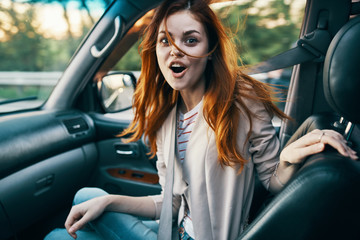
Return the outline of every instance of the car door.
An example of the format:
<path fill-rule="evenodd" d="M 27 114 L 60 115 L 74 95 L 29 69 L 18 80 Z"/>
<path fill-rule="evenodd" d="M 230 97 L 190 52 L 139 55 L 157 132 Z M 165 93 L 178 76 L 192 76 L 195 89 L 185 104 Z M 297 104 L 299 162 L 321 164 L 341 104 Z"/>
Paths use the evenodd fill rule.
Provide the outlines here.
<path fill-rule="evenodd" d="M 96 113 L 89 115 L 93 118 L 97 131 L 101 133 L 101 136 L 96 143 L 98 151 L 98 157 L 99 161 L 94 175 L 93 184 L 105 190 L 110 193 L 122 194 L 136 196 L 152 195 L 160 193 L 161 188 L 158 182 L 158 177 L 156 167 L 156 157 L 149 156 L 149 150 L 142 139 L 135 142 L 126 142 L 126 139 L 117 137 L 116 136 L 129 126 L 130 120 L 121 120 Z"/>

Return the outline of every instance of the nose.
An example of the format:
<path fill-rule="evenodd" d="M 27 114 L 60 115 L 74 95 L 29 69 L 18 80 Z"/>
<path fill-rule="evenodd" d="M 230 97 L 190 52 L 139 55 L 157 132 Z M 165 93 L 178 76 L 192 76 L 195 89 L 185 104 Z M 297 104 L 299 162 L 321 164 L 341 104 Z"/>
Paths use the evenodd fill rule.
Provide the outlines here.
<path fill-rule="evenodd" d="M 183 53 L 177 48 L 175 46 L 171 45 L 171 49 L 170 54 L 172 56 L 183 56 Z"/>

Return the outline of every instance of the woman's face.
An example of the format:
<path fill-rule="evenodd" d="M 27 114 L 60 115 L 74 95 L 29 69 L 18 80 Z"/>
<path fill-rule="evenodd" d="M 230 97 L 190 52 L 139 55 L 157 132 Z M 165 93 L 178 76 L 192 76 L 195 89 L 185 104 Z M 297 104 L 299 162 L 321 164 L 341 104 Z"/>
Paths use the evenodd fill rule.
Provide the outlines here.
<path fill-rule="evenodd" d="M 157 58 L 160 69 L 167 82 L 173 89 L 192 94 L 203 94 L 205 87 L 204 71 L 207 63 L 208 57 L 203 57 L 199 58 L 191 57 L 179 51 L 176 47 L 172 46 L 170 40 L 166 37 L 164 20 L 160 25 L 157 38 L 156 51 Z M 170 15 L 167 20 L 167 30 L 173 41 L 178 47 L 188 54 L 194 56 L 205 56 L 208 52 L 208 37 L 203 24 L 198 21 L 190 11 L 184 10 Z"/>

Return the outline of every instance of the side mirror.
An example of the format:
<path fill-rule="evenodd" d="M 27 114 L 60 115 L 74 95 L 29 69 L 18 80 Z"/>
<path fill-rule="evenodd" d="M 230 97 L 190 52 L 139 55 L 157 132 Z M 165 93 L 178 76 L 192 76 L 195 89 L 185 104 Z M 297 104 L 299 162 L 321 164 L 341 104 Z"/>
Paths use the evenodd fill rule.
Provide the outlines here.
<path fill-rule="evenodd" d="M 118 112 L 130 109 L 132 105 L 132 99 L 134 92 L 136 84 L 136 78 L 132 72 L 113 72 L 103 77 L 99 89 L 99 94 L 102 105 L 105 111 L 109 113 Z"/>

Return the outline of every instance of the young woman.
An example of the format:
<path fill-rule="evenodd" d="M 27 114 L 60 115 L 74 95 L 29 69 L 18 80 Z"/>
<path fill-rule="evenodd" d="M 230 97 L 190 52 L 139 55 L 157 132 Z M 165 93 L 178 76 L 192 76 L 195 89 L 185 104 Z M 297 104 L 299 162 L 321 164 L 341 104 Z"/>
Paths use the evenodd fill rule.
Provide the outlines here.
<path fill-rule="evenodd" d="M 156 196 L 134 197 L 107 194 L 99 189 L 81 189 L 75 197 L 75 205 L 71 210 L 65 224 L 68 233 L 73 237 L 92 235 L 91 231 L 80 230 L 87 224 L 96 230 L 96 237 L 107 239 L 169 239 L 179 237 L 183 239 L 236 239 L 246 226 L 253 193 L 255 170 L 266 188 L 274 192 L 278 192 L 297 170 L 299 165 L 306 156 L 322 151 L 325 144 L 329 144 L 338 150 L 342 155 L 357 159 L 355 152 L 347 147 L 341 135 L 331 130 L 315 130 L 287 147 L 280 153 L 280 145 L 271 122 L 272 116 L 276 115 L 283 119 L 287 117 L 273 104 L 268 87 L 241 72 L 237 64 L 238 58 L 234 47 L 221 23 L 204 0 L 180 0 L 176 1 L 165 1 L 156 11 L 142 44 L 142 70 L 134 98 L 135 117 L 133 123 L 123 134 L 131 134 L 130 141 L 139 139 L 144 135 L 149 139 L 151 151 L 158 156 L 157 166 L 163 193 Z M 65 236 L 64 231 L 59 230 L 49 234 L 48 239 Z M 160 227 L 154 220 L 160 219 Z"/>

